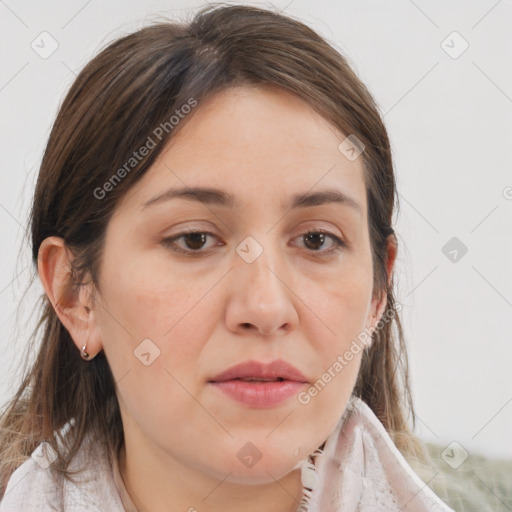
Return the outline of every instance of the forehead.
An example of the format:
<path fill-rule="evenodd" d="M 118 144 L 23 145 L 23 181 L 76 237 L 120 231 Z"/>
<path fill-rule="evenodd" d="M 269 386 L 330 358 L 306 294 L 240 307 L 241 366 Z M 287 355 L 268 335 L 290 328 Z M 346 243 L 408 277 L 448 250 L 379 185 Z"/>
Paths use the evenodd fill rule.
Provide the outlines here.
<path fill-rule="evenodd" d="M 229 191 L 237 200 L 238 207 L 243 198 L 261 202 L 269 201 L 280 206 L 288 202 L 288 198 L 303 193 L 336 187 L 359 203 L 363 214 L 366 209 L 366 198 L 362 158 L 351 161 L 339 150 L 339 145 L 347 137 L 297 96 L 275 87 L 243 86 L 222 91 L 199 103 L 183 127 L 171 139 L 165 149 L 131 193 L 131 200 L 140 206 L 169 187 L 210 187 Z"/>
<path fill-rule="evenodd" d="M 305 157 L 321 158 L 327 160 L 340 156 L 338 145 L 346 137 L 304 101 L 295 95 L 280 88 L 269 86 L 244 86 L 223 90 L 198 105 L 190 120 L 171 140 L 168 149 L 177 157 L 180 151 L 190 152 L 192 146 L 196 152 L 201 153 L 203 148 L 208 147 L 208 153 L 226 157 L 226 153 L 233 151 L 243 160 L 249 161 L 250 157 L 268 161 L 272 158 L 276 161 L 295 160 Z"/>

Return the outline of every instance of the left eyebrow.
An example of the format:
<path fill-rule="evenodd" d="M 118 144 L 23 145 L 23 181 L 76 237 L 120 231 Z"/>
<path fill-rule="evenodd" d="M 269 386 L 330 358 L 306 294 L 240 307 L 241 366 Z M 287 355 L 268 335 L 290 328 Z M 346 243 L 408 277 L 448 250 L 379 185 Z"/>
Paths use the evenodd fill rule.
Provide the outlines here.
<path fill-rule="evenodd" d="M 187 187 L 167 190 L 149 199 L 142 205 L 141 211 L 152 205 L 178 198 L 190 200 L 232 208 L 238 208 L 239 204 L 233 195 L 225 191 L 218 189 L 206 187 Z M 291 209 L 303 208 L 333 203 L 341 204 L 350 207 L 362 215 L 362 206 L 347 194 L 339 190 L 333 189 L 326 189 L 321 191 L 292 195 L 288 208 Z M 287 204 L 282 207 L 286 208 Z"/>

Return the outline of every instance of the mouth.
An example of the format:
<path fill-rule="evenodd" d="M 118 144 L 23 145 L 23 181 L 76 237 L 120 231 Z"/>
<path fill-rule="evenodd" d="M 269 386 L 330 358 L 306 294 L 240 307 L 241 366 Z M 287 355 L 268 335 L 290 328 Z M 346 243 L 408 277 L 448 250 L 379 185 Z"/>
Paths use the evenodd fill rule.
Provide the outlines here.
<path fill-rule="evenodd" d="M 282 359 L 278 359 L 268 363 L 262 363 L 255 361 L 249 361 L 238 364 L 231 367 L 212 378 L 209 382 L 221 382 L 237 380 L 259 382 L 268 382 L 275 381 L 279 382 L 286 381 L 292 381 L 305 383 L 309 380 L 297 368 Z"/>
<path fill-rule="evenodd" d="M 232 367 L 207 382 L 226 396 L 239 403 L 252 408 L 269 408 L 277 406 L 284 402 L 292 396 L 297 394 L 308 382 L 306 377 L 296 368 L 282 360 L 277 360 L 269 364 L 266 364 L 250 361 Z"/>
<path fill-rule="evenodd" d="M 246 382 L 282 382 L 288 379 L 286 379 L 279 377 L 277 379 L 265 378 L 250 377 L 248 378 L 242 378 L 230 379 L 233 380 L 238 380 Z"/>

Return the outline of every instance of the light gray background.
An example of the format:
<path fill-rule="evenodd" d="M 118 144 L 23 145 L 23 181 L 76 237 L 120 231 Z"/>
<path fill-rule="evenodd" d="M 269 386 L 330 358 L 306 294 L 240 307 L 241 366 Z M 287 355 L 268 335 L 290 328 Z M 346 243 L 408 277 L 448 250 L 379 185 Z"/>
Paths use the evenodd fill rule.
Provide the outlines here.
<path fill-rule="evenodd" d="M 418 433 L 425 439 L 445 444 L 456 441 L 465 451 L 512 458 L 512 338 L 510 324 L 512 316 L 512 144 L 512 5 L 510 0 L 454 1 L 336 1 L 290 0 L 274 2 L 275 7 L 308 23 L 342 50 L 379 103 L 390 134 L 394 154 L 401 208 L 396 220 L 400 246 L 396 267 L 398 290 L 410 353 L 413 389 L 418 416 Z M 30 318 L 34 297 L 44 290 L 38 280 L 23 302 L 22 316 L 16 319 L 16 309 L 32 270 L 28 246 L 20 250 L 33 189 L 44 146 L 58 107 L 78 70 L 108 41 L 165 15 L 185 20 L 203 3 L 171 0 L 45 1 L 0 1 L 1 74 L 0 79 L 1 153 L 0 222 L 0 329 L 1 335 L 0 398 L 2 404 L 14 389 L 11 381 L 17 357 L 36 318 Z M 44 60 L 31 47 L 32 41 L 39 44 L 44 30 L 58 42 L 57 50 Z M 455 236 L 460 247 L 443 248 Z M 453 59 L 464 47 L 464 40 L 470 45 L 464 53 Z M 245 2 L 268 7 L 269 3 Z M 469 250 L 462 256 L 460 244 Z"/>

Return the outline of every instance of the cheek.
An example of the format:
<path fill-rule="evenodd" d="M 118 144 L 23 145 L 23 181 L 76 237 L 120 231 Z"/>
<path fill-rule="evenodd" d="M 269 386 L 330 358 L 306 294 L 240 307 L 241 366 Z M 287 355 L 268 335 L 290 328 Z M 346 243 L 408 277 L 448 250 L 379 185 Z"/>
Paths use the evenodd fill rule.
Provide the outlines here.
<path fill-rule="evenodd" d="M 129 338 L 129 343 L 134 347 L 144 339 L 150 337 L 162 350 L 170 339 L 189 341 L 193 339 L 200 340 L 201 336 L 196 334 L 204 327 L 204 320 L 208 320 L 202 313 L 202 303 L 215 293 L 216 276 L 209 275 L 199 276 L 190 269 L 186 271 L 166 260 L 160 252 L 155 251 L 157 256 L 151 257 L 142 255 L 129 261 L 125 258 L 116 260 L 123 263 L 111 264 L 106 285 L 107 292 L 106 299 L 112 310 L 112 316 L 124 331 L 124 339 Z M 191 343 L 183 343 L 180 345 L 188 347 Z"/>
<path fill-rule="evenodd" d="M 319 361 L 316 371 L 316 382 L 297 397 L 300 404 L 308 409 L 308 415 L 319 419 L 319 424 L 333 424 L 341 414 L 350 396 L 356 381 L 364 348 L 361 339 L 365 333 L 366 321 L 371 301 L 372 283 L 371 267 L 353 265 L 341 271 L 336 278 L 306 283 L 301 293 L 308 298 L 302 311 L 302 317 L 310 319 L 302 322 L 302 328 L 305 332 L 305 338 L 311 341 L 313 353 L 310 359 Z"/>
<path fill-rule="evenodd" d="M 333 357 L 346 350 L 357 336 L 364 331 L 371 303 L 372 283 L 371 267 L 353 265 L 339 273 L 338 277 L 332 276 L 328 279 L 305 286 L 301 294 L 307 298 L 306 305 L 310 309 L 316 320 L 305 324 L 304 328 L 310 330 L 307 334 L 308 339 L 315 340 L 317 350 L 324 355 L 323 362 L 333 361 Z"/>
<path fill-rule="evenodd" d="M 180 387 L 172 377 L 185 386 L 192 380 L 191 372 L 203 347 L 210 335 L 212 322 L 216 321 L 214 306 L 215 284 L 218 280 L 212 276 L 192 281 L 189 274 L 179 273 L 169 265 L 162 269 L 162 263 L 122 259 L 114 256 L 105 265 L 104 279 L 102 289 L 100 315 L 101 333 L 105 351 L 116 380 L 123 379 L 126 395 L 136 402 L 147 403 L 148 394 L 163 396 L 173 396 Z"/>

